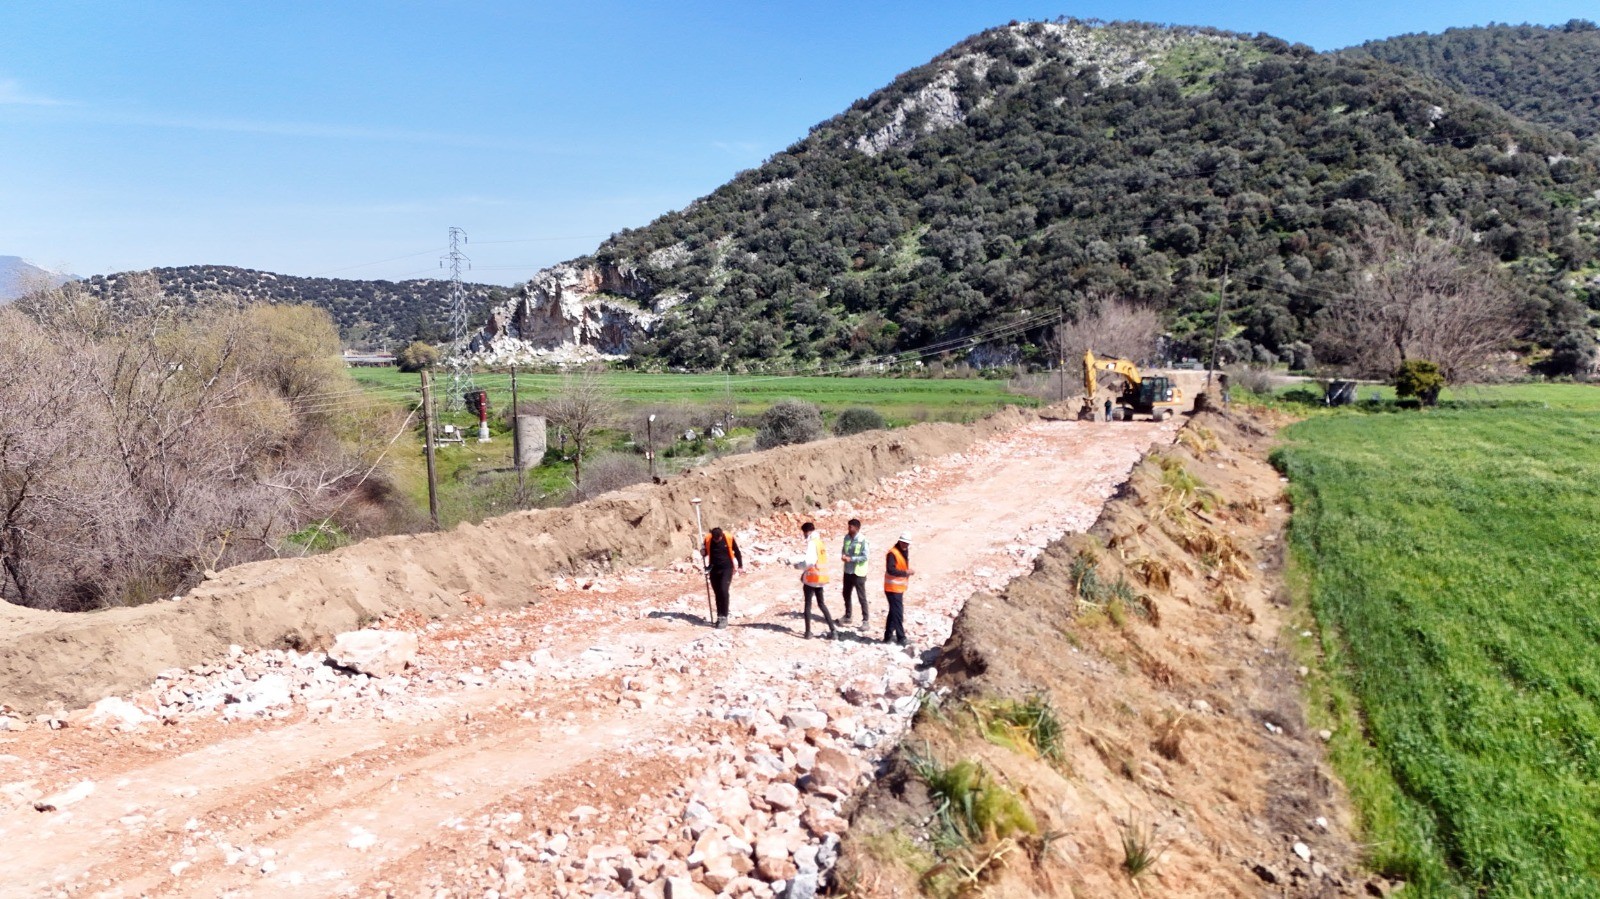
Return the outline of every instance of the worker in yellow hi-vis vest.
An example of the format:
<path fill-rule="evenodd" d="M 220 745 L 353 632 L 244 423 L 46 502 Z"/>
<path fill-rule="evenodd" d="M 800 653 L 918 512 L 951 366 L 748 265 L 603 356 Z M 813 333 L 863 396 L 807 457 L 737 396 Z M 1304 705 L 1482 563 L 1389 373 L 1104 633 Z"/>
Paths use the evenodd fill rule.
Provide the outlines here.
<path fill-rule="evenodd" d="M 796 560 L 796 566 L 802 569 L 802 580 L 804 599 L 805 638 L 812 637 L 811 619 L 811 608 L 814 599 L 829 630 L 827 638 L 831 640 L 837 639 L 837 628 L 825 604 L 824 587 L 830 580 L 826 570 L 827 558 L 820 534 L 813 523 L 808 521 L 803 524 L 801 529 L 805 544 L 805 554 Z"/>

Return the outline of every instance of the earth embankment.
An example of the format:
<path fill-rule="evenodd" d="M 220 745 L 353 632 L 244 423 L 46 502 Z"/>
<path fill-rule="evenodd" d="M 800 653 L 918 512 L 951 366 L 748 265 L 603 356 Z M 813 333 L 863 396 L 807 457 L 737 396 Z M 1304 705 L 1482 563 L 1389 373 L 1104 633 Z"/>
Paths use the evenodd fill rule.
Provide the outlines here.
<path fill-rule="evenodd" d="M 663 564 L 693 552 L 695 524 L 690 499 L 702 498 L 708 527 L 784 510 L 812 508 L 852 494 L 922 460 L 956 452 L 1030 419 L 1031 413 L 1008 409 L 971 425 L 931 423 L 725 458 L 659 485 L 638 485 L 573 507 L 514 513 L 446 532 L 373 539 L 320 556 L 251 563 L 224 570 L 179 600 L 79 614 L 56 613 L 6 606 L 0 609 L 0 705 L 28 714 L 57 705 L 73 707 L 147 683 L 157 672 L 223 656 L 231 644 L 246 647 L 322 648 L 337 633 L 400 611 L 447 617 L 487 606 L 508 607 L 529 602 L 534 588 L 559 575 Z"/>
<path fill-rule="evenodd" d="M 1367 886 L 1343 789 L 1327 767 L 1324 735 L 1306 725 L 1300 669 L 1290 650 L 1295 638 L 1281 573 L 1283 534 L 1289 511 L 1278 475 L 1266 460 L 1274 427 L 1246 413 L 1196 413 L 1173 446 L 1154 452 L 1141 463 L 1088 531 L 1059 538 L 1036 560 L 1034 571 L 995 593 L 978 593 L 965 603 L 940 657 L 938 685 L 950 691 L 941 707 L 924 711 L 854 815 L 837 879 L 857 897 L 955 895 L 978 889 L 991 896 L 1139 896 L 1144 895 L 1313 897 L 1355 895 Z M 1029 826 L 991 822 L 981 835 L 952 808 L 1003 808 L 1008 795 L 1026 809 Z M 960 764 L 984 773 L 962 786 L 967 798 L 940 794 Z"/>

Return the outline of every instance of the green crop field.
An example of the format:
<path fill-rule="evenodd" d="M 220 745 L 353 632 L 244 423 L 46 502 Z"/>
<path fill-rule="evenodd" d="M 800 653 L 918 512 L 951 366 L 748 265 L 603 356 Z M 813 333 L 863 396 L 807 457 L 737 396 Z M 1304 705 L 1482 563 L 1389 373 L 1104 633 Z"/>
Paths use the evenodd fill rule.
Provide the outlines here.
<path fill-rule="evenodd" d="M 1393 414 L 1340 413 L 1314 417 L 1291 427 L 1275 459 L 1292 481 L 1294 569 L 1320 627 L 1323 669 L 1312 678 L 1313 712 L 1332 715 L 1334 761 L 1362 811 L 1372 862 L 1382 872 L 1408 880 L 1407 896 L 1600 897 L 1600 442 L 1600 389 L 1578 385 L 1538 385 L 1463 391 L 1455 408 Z"/>
<path fill-rule="evenodd" d="M 841 377 L 796 377 L 608 372 L 601 376 L 622 402 L 639 406 L 717 403 L 731 393 L 740 415 L 755 415 L 782 399 L 799 399 L 816 404 L 827 414 L 855 406 L 874 407 L 892 426 L 925 420 L 971 421 L 1007 405 L 1037 405 L 1035 399 L 1010 392 L 1004 380 Z M 417 396 L 419 377 L 390 368 L 365 368 L 351 370 L 357 381 L 373 392 L 402 399 Z M 552 374 L 522 374 L 517 377 L 520 400 L 537 400 L 558 390 L 563 376 Z M 510 376 L 505 373 L 476 374 L 475 382 L 490 392 L 491 405 L 500 410 L 510 401 Z M 442 390 L 448 382 L 448 374 L 434 375 Z"/>

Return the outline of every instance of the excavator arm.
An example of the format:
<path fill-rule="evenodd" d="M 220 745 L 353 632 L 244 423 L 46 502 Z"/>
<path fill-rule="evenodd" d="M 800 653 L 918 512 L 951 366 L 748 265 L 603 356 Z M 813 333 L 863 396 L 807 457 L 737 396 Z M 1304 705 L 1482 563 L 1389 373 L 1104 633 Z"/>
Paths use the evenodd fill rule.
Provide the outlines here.
<path fill-rule="evenodd" d="M 1097 389 L 1097 372 L 1101 371 L 1118 374 L 1125 378 L 1129 385 L 1136 388 L 1142 382 L 1142 377 L 1138 369 L 1133 363 L 1123 359 L 1112 357 L 1096 357 L 1092 351 L 1086 351 L 1084 358 L 1084 373 L 1085 395 L 1092 401 Z"/>

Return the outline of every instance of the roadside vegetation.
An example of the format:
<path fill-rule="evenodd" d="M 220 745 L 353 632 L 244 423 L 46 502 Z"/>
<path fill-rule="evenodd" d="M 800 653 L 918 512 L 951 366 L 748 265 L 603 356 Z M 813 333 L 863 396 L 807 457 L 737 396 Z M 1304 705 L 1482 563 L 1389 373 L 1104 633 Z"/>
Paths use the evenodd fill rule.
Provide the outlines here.
<path fill-rule="evenodd" d="M 1592 438 L 1600 419 L 1600 390 L 1580 385 L 1524 385 L 1447 393 L 1440 408 L 1396 414 L 1363 414 L 1364 405 L 1308 418 L 1290 428 L 1274 460 L 1290 479 L 1294 576 L 1318 624 L 1320 671 L 1310 679 L 1315 709 L 1332 732 L 1331 754 L 1361 811 L 1374 868 L 1408 883 L 1407 896 L 1571 896 L 1600 894 L 1600 592 L 1600 545 L 1594 540 L 1600 496 L 1600 451 Z"/>
<path fill-rule="evenodd" d="M 449 409 L 451 381 L 446 372 L 434 372 L 438 426 L 450 425 L 465 436 L 460 442 L 441 443 L 437 455 L 441 527 L 521 509 L 562 505 L 650 479 L 647 451 L 655 452 L 655 475 L 664 477 L 729 453 L 929 421 L 970 422 L 1010 405 L 1035 406 L 1037 398 L 1013 392 L 1006 378 L 977 376 L 976 370 L 952 367 L 935 377 L 766 377 L 643 373 L 623 371 L 590 372 L 581 377 L 552 373 L 518 373 L 516 398 L 524 413 L 547 415 L 547 450 L 541 462 L 519 476 L 512 463 L 511 375 L 504 372 L 475 373 L 472 384 L 489 392 L 489 443 L 477 443 L 477 416 L 464 409 Z M 351 374 L 373 401 L 409 410 L 420 401 L 419 375 L 390 368 L 355 368 Z M 410 439 L 395 449 L 390 464 L 398 485 L 415 509 L 427 509 L 427 487 L 419 416 Z M 604 408 L 600 423 L 586 423 L 581 458 L 569 428 L 559 427 L 551 411 L 572 410 L 573 386 L 584 384 Z"/>
<path fill-rule="evenodd" d="M 407 410 L 371 400 L 351 381 L 338 357 L 338 334 L 328 313 L 315 308 L 251 305 L 219 298 L 211 304 L 173 309 L 152 279 L 127 285 L 128 299 L 116 307 L 74 284 L 0 308 L 0 331 L 8 338 L 0 369 L 0 598 L 27 607 L 73 611 L 143 603 L 186 591 L 214 570 L 249 561 L 326 549 L 355 538 L 413 528 L 410 505 L 397 499 L 379 462 L 406 423 Z"/>

